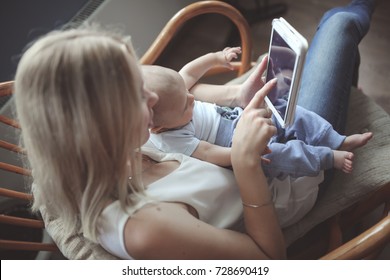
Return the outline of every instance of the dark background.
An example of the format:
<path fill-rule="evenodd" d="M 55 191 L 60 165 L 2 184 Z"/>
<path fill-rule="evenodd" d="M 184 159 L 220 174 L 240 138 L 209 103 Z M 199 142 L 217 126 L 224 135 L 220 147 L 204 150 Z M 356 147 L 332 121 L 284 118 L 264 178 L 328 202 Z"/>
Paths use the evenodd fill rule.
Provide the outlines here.
<path fill-rule="evenodd" d="M 89 0 L 1 0 L 0 17 L 0 82 L 13 80 L 16 68 L 20 55 L 27 44 L 41 35 L 55 29 L 59 29 L 71 19 Z"/>

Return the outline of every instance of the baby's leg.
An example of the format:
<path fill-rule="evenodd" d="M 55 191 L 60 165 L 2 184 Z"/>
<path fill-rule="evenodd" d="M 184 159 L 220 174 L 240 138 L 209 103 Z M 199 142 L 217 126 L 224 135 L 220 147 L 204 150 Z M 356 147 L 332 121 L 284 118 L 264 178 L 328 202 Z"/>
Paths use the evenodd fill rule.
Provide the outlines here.
<path fill-rule="evenodd" d="M 353 169 L 353 161 L 354 155 L 352 152 L 346 151 L 334 150 L 333 152 L 334 164 L 334 168 L 338 169 L 346 173 L 351 173 Z"/>
<path fill-rule="evenodd" d="M 352 151 L 357 148 L 361 147 L 367 144 L 369 140 L 373 137 L 373 133 L 371 132 L 365 132 L 367 133 L 358 134 L 354 134 L 346 137 L 344 141 L 338 150 L 345 151 Z"/>
<path fill-rule="evenodd" d="M 353 169 L 353 161 L 354 155 L 351 151 L 355 149 L 363 146 L 367 144 L 369 140 L 373 137 L 373 132 L 367 132 L 360 134 L 354 134 L 346 137 L 344 141 L 338 150 L 333 150 L 334 160 L 334 168 L 341 170 L 346 173 L 351 173 Z"/>
<path fill-rule="evenodd" d="M 291 140 L 284 144 L 280 143 L 269 143 L 269 147 L 272 152 L 267 154 L 264 154 L 263 157 L 271 161 L 267 164 L 262 160 L 263 171 L 268 178 L 278 178 L 279 180 L 283 180 L 288 176 L 296 178 L 304 176 L 317 176 L 321 170 L 332 168 L 334 167 L 334 158 L 333 151 L 327 147 L 306 145 L 303 141 L 295 140 Z"/>
<path fill-rule="evenodd" d="M 333 128 L 330 123 L 318 115 L 299 106 L 297 106 L 295 116 L 294 123 L 290 126 L 285 129 L 285 135 L 291 139 L 291 135 L 295 136 L 299 140 L 303 141 L 307 144 L 315 146 L 325 146 L 330 148 L 334 150 L 338 149 L 345 139 L 345 136 L 341 135 L 336 131 Z"/>

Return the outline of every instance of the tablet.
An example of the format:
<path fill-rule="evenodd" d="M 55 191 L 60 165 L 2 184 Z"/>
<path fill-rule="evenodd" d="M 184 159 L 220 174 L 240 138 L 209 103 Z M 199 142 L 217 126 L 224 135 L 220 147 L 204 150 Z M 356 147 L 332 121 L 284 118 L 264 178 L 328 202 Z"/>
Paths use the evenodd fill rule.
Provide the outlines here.
<path fill-rule="evenodd" d="M 272 26 L 272 30 L 268 55 L 268 59 L 266 75 L 266 82 L 277 77 L 277 84 L 265 99 L 268 106 L 272 111 L 277 120 L 283 128 L 291 124 L 294 120 L 294 116 L 298 95 L 298 91 L 300 83 L 301 75 L 308 46 L 307 40 L 300 34 L 283 18 L 273 19 Z"/>

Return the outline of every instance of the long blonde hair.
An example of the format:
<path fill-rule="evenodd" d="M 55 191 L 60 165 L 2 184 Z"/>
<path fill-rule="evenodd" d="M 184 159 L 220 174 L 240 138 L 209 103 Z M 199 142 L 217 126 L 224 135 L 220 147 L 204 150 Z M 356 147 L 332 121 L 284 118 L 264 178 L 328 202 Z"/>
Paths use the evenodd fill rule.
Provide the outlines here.
<path fill-rule="evenodd" d="M 94 29 L 55 31 L 36 41 L 24 54 L 18 66 L 15 81 L 15 98 L 17 114 L 22 128 L 22 141 L 27 151 L 29 164 L 33 172 L 34 187 L 32 190 L 34 198 L 32 209 L 36 211 L 45 206 L 49 214 L 62 218 L 66 229 L 75 229 L 81 225 L 85 237 L 97 242 L 96 222 L 100 213 L 110 199 L 119 199 L 123 207 L 136 203 L 137 198 L 143 195 L 143 188 L 138 176 L 141 164 L 135 155 L 135 150 L 141 146 L 141 90 L 142 86 L 139 66 L 131 44 L 119 36 L 101 32 Z M 128 179 L 131 172 L 133 178 L 130 186 Z"/>

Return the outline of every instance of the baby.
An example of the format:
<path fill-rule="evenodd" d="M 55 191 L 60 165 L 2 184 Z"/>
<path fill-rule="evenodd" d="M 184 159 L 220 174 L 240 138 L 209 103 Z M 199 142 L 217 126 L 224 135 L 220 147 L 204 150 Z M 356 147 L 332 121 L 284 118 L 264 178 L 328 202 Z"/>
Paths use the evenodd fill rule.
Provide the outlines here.
<path fill-rule="evenodd" d="M 189 91 L 208 70 L 216 65 L 231 68 L 230 61 L 238 56 L 241 51 L 240 47 L 235 48 L 226 48 L 222 51 L 206 54 L 185 65 L 179 72 L 159 66 L 143 66 L 143 73 L 146 87 L 158 95 L 160 99 L 154 108 L 154 125 L 150 139 L 157 148 L 165 152 L 178 152 L 221 166 L 227 167 L 231 165 L 230 156 L 230 148 L 235 126 L 242 112 L 242 108 L 228 108 L 201 101 L 195 101 L 194 97 Z M 355 134 L 347 137 L 337 133 L 328 122 L 316 114 L 301 107 L 297 106 L 294 123 L 290 126 L 284 129 L 274 120 L 278 133 L 270 139 L 268 151 L 258 151 L 263 155 L 262 166 L 267 177 L 283 179 L 287 176 L 297 177 L 306 176 L 316 176 L 322 170 L 333 168 L 339 169 L 346 173 L 352 172 L 353 166 L 353 149 L 363 146 L 371 139 L 372 133 Z M 209 101 L 212 96 L 210 91 Z"/>

